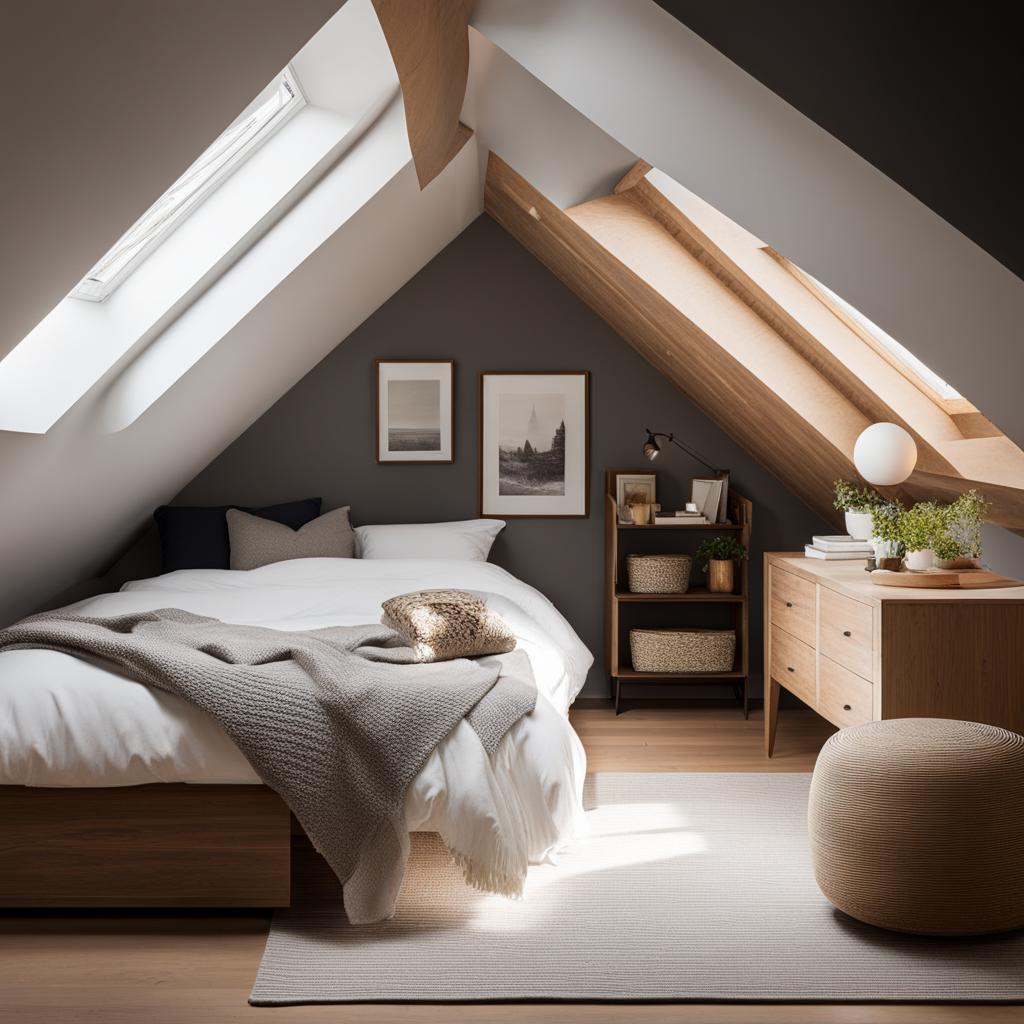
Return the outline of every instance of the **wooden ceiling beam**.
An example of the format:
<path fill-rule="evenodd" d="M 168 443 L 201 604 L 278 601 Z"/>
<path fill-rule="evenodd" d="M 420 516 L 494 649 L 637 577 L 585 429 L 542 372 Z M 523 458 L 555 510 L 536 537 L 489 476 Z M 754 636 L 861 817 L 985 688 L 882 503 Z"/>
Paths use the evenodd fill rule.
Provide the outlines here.
<path fill-rule="evenodd" d="M 839 522 L 832 507 L 831 481 L 855 473 L 851 461 L 844 451 L 793 410 L 750 370 L 724 350 L 660 294 L 493 153 L 489 157 L 485 188 L 485 210 L 722 428 L 828 521 Z"/>
<path fill-rule="evenodd" d="M 402 90 L 410 146 L 421 190 L 425 188 L 448 164 L 472 135 L 472 130 L 459 121 L 467 84 L 469 58 L 468 23 L 475 0 L 372 0 L 394 61 Z"/>
<path fill-rule="evenodd" d="M 485 210 L 715 422 L 827 521 L 840 522 L 832 506 L 832 481 L 857 476 L 852 460 L 853 441 L 868 422 L 898 419 L 885 403 L 877 405 L 861 393 L 849 394 L 832 372 L 812 361 L 783 332 L 756 291 L 744 296 L 722 279 L 726 256 L 715 257 L 717 272 L 629 192 L 641 187 L 639 174 L 613 194 L 563 212 L 494 154 L 490 153 L 485 184 Z M 992 502 L 990 521 L 1017 530 L 1024 530 L 1024 490 L 967 479 L 939 452 L 918 437 L 926 456 L 906 484 L 883 491 L 906 502 L 932 498 L 950 499 L 973 485 Z"/>

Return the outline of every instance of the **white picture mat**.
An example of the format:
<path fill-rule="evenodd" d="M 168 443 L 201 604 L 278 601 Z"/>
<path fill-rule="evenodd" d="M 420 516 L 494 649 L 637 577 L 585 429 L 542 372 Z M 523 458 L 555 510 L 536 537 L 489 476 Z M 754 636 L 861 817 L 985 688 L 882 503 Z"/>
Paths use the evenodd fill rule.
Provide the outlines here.
<path fill-rule="evenodd" d="M 448 362 L 391 362 L 383 361 L 378 364 L 378 452 L 380 461 L 423 462 L 452 461 L 452 451 L 453 365 Z M 389 427 L 390 419 L 388 382 L 399 380 L 437 380 L 440 385 L 440 451 L 391 451 L 389 445 Z"/>
<path fill-rule="evenodd" d="M 512 516 L 585 516 L 587 511 L 587 378 L 585 374 L 484 374 L 482 379 L 481 440 L 481 511 L 483 515 Z M 565 473 L 564 494 L 557 496 L 522 495 L 499 495 L 499 420 L 500 398 L 501 394 L 539 395 L 548 394 L 563 396 L 565 401 Z"/>

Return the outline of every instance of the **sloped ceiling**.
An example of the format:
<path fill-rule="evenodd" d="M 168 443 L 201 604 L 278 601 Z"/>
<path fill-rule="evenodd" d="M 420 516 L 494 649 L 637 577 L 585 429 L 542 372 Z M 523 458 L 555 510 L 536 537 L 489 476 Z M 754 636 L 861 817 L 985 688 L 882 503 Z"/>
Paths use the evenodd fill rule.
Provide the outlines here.
<path fill-rule="evenodd" d="M 4 5 L 0 47 L 0 91 L 5 98 L 0 210 L 0 359 L 56 305 L 109 247 L 241 111 L 345 0 L 305 0 L 296 4 L 274 0 L 175 0 L 171 4 L 132 0 L 33 0 Z"/>
<path fill-rule="evenodd" d="M 483 163 L 492 149 L 563 209 L 605 194 L 639 156 L 649 160 L 849 299 L 948 378 L 1014 439 L 1024 436 L 1024 405 L 1018 399 L 1020 373 L 993 373 L 992 363 L 1015 367 L 1024 303 L 1020 280 L 898 186 L 748 76 L 649 0 L 477 0 L 470 31 L 470 75 L 462 119 L 476 135 L 422 192 L 407 149 L 357 211 L 124 430 L 104 426 L 101 403 L 117 375 L 100 382 L 46 435 L 0 434 L 0 565 L 0 621 L 8 621 L 111 562 L 158 503 L 166 501 L 478 214 L 483 203 Z M 0 304 L 0 354 L 22 337 L 338 7 L 337 0 L 183 0 L 173 5 L 107 0 L 85 5 L 44 0 L 9 14 L 3 37 L 5 83 L 21 104 L 7 130 L 19 143 L 2 207 L 3 300 Z M 309 219 L 315 204 L 302 197 L 284 216 Z M 392 133 L 398 120 L 390 109 L 369 134 Z M 348 0 L 339 18 L 368 5 L 369 0 Z"/>
<path fill-rule="evenodd" d="M 478 0 L 471 24 L 613 138 L 691 190 L 838 293 L 950 381 L 1016 443 L 1024 443 L 1024 406 L 1019 397 L 1019 373 L 992 372 L 992 366 L 1017 366 L 1024 313 L 1024 283 L 985 251 L 858 155 L 747 74 L 653 2 L 624 4 L 615 0 Z M 1007 147 L 1012 149 L 1013 133 L 1007 128 Z M 979 346 L 989 358 L 978 359 Z"/>
<path fill-rule="evenodd" d="M 783 0 L 773 3 L 751 3 L 746 0 L 657 0 L 658 4 L 736 64 L 895 181 L 1014 272 L 1024 279 L 1024 194 L 1020 188 L 1024 162 L 1008 149 L 1008 128 L 1019 120 L 1024 90 L 1024 63 L 1020 58 L 1020 40 L 1024 31 L 1024 6 L 1018 4 L 934 3 L 929 0 L 861 0 L 857 3 L 823 3 L 818 0 Z"/>

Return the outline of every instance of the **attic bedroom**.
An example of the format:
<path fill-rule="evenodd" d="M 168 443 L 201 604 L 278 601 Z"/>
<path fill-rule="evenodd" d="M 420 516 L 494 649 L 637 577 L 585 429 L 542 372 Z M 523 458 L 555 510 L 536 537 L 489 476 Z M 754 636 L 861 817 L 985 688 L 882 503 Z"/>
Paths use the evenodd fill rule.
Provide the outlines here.
<path fill-rule="evenodd" d="M 942 1022 L 1019 1020 L 1024 1002 L 1024 450 L 1020 164 L 1011 142 L 1022 96 L 1019 10 L 989 5 L 750 3 L 682 0 L 1 0 L 7 105 L 0 242 L 0 1019 L 6 1022 L 409 1021 Z"/>

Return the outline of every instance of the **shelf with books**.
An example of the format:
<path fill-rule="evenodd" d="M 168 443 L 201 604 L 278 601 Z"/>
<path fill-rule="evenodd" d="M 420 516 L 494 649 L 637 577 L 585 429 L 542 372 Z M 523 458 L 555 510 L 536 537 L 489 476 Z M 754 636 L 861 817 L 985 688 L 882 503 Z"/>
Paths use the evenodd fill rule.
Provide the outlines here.
<path fill-rule="evenodd" d="M 626 558 L 631 554 L 695 554 L 701 541 L 716 533 L 730 534 L 749 551 L 753 504 L 730 487 L 727 514 L 729 522 L 722 523 L 637 525 L 619 522 L 615 480 L 620 474 L 633 475 L 642 471 L 608 470 L 606 474 L 606 656 L 617 714 L 631 697 L 642 700 L 651 695 L 636 689 L 642 684 L 656 684 L 664 696 L 673 697 L 673 686 L 720 683 L 732 687 L 747 714 L 747 688 L 749 672 L 748 569 L 747 560 L 738 563 L 734 593 L 710 592 L 695 569 L 696 582 L 683 593 L 649 594 L 630 592 L 627 583 Z M 736 660 L 730 672 L 690 673 L 639 672 L 631 666 L 629 630 L 635 628 L 678 629 L 729 628 L 736 633 Z"/>

